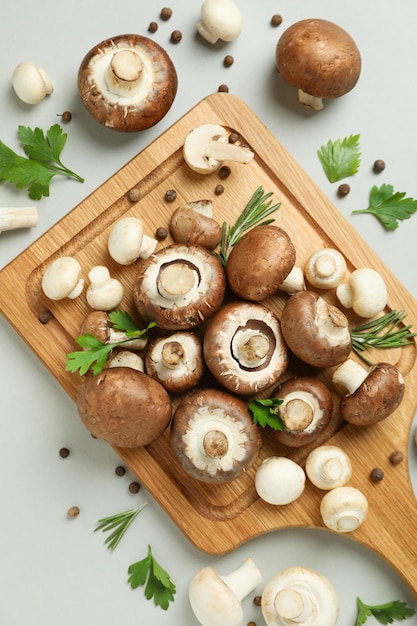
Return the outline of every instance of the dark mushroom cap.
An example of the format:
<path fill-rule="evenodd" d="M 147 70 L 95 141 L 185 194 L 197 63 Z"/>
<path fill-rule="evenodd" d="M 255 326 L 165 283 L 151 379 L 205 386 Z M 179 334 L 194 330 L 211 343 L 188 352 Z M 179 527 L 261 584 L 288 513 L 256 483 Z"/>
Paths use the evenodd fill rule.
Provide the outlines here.
<path fill-rule="evenodd" d="M 103 311 L 92 311 L 86 315 L 81 324 L 79 334 L 81 335 L 90 334 L 97 338 L 100 342 L 106 343 L 109 339 L 111 326 L 108 314 Z"/>
<path fill-rule="evenodd" d="M 78 90 L 82 101 L 88 111 L 100 124 L 117 131 L 134 132 L 149 128 L 161 120 L 169 110 L 176 96 L 178 80 L 175 68 L 167 52 L 155 42 L 145 37 L 134 34 L 127 34 L 113 37 L 99 43 L 87 53 L 81 63 L 78 74 Z M 114 54 L 123 50 L 131 50 L 138 54 L 143 62 L 143 78 L 138 97 L 131 97 L 120 96 L 107 89 L 103 76 Z"/>
<path fill-rule="evenodd" d="M 219 309 L 223 301 L 226 285 L 225 273 L 221 262 L 212 254 L 201 246 L 188 246 L 180 244 L 172 244 L 156 252 L 140 263 L 133 288 L 133 297 L 135 306 L 140 316 L 147 322 L 154 321 L 160 329 L 169 330 L 183 330 L 192 329 L 203 323 Z M 180 270 L 184 269 L 195 277 L 195 286 L 192 292 L 185 289 L 183 294 L 179 293 L 177 297 L 166 298 L 158 287 L 158 282 L 165 271 L 175 273 L 176 267 Z M 180 282 L 176 276 L 172 281 L 172 286 L 175 290 Z"/>
<path fill-rule="evenodd" d="M 301 360 L 314 367 L 330 367 L 341 363 L 348 358 L 351 348 L 351 338 L 346 316 L 336 307 L 328 303 L 320 296 L 309 290 L 305 290 L 292 295 L 284 306 L 281 317 L 281 328 L 284 339 L 290 350 Z"/>
<path fill-rule="evenodd" d="M 277 440 L 281 443 L 290 447 L 299 447 L 310 443 L 319 436 L 329 423 L 333 413 L 333 397 L 326 385 L 319 380 L 307 377 L 300 377 L 287 380 L 274 389 L 272 396 L 284 400 L 283 404 L 277 408 L 284 425 L 284 430 L 274 432 Z"/>
<path fill-rule="evenodd" d="M 102 439 L 114 446 L 127 447 L 138 447 L 147 445 L 158 438 L 165 430 L 169 424 L 172 412 L 171 401 L 167 392 L 161 384 L 145 374 L 128 367 L 105 368 L 99 375 L 86 377 L 79 391 L 77 402 L 78 413 L 84 425 L 95 437 Z"/>
<path fill-rule="evenodd" d="M 397 368 L 393 365 L 388 363 L 379 363 L 372 367 L 372 368 L 363 382 L 354 392 L 344 397 L 341 402 L 340 409 L 343 418 L 350 423 L 359 426 L 367 426 L 372 425 L 384 419 L 393 413 L 400 404 L 403 398 L 405 389 L 404 380 Z"/>
<path fill-rule="evenodd" d="M 203 351 L 207 367 L 219 383 L 228 390 L 243 395 L 254 394 L 276 383 L 288 366 L 288 351 L 281 333 L 279 320 L 271 310 L 259 303 L 235 301 L 224 305 L 209 321 L 203 339 Z"/>
<path fill-rule="evenodd" d="M 285 82 L 315 97 L 330 99 L 339 97 L 349 92 L 356 84 L 359 78 L 361 70 L 361 59 L 359 51 L 352 37 L 342 28 L 330 21 L 319 19 L 305 19 L 294 24 L 284 31 L 278 42 L 276 50 L 276 65 L 279 73 Z"/>
<path fill-rule="evenodd" d="M 184 471 L 193 477 L 203 482 L 214 483 L 226 483 L 238 477 L 252 466 L 259 454 L 262 443 L 261 435 L 258 427 L 253 422 L 246 402 L 228 393 L 214 389 L 203 389 L 194 392 L 183 398 L 175 410 L 171 426 L 171 448 Z"/>
<path fill-rule="evenodd" d="M 198 245 L 210 250 L 214 250 L 220 242 L 222 237 L 222 226 L 212 218 L 198 211 L 198 205 L 211 204 L 209 200 L 201 200 L 177 208 L 172 215 L 170 221 L 170 231 L 173 238 L 176 243 L 183 243 L 187 245 Z"/>

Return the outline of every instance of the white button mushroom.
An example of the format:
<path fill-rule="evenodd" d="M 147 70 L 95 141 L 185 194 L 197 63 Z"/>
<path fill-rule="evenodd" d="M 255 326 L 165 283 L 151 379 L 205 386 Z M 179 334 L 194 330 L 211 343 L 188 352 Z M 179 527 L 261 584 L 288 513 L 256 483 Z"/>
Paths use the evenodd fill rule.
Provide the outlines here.
<path fill-rule="evenodd" d="M 305 487 L 305 474 L 302 468 L 296 463 L 290 459 L 285 457 L 277 457 L 273 456 L 265 459 L 256 471 L 255 480 L 255 488 L 260 498 L 266 502 L 273 505 L 285 505 L 291 503 L 301 496 Z"/>
<path fill-rule="evenodd" d="M 108 268 L 104 266 L 95 266 L 90 271 L 88 275 L 90 283 L 87 289 L 86 296 L 87 301 L 91 308 L 96 310 L 109 311 L 118 307 L 123 298 L 124 292 L 123 286 L 118 280 L 111 277 Z"/>
<path fill-rule="evenodd" d="M 0 207 L 0 234 L 4 231 L 25 228 L 35 227 L 38 223 L 38 212 L 36 207 L 26 207 L 16 208 Z"/>
<path fill-rule="evenodd" d="M 243 25 L 243 18 L 239 9 L 232 0 L 205 0 L 201 8 L 201 19 L 197 24 L 197 31 L 209 43 L 214 44 L 220 39 L 227 42 L 233 41 L 240 35 Z"/>
<path fill-rule="evenodd" d="M 336 590 L 330 582 L 324 575 L 309 568 L 300 566 L 296 566 L 280 572 L 266 583 L 261 600 L 261 610 L 267 626 L 335 626 L 339 613 L 339 600 Z"/>
<path fill-rule="evenodd" d="M 143 222 L 139 218 L 131 217 L 127 217 L 117 220 L 111 229 L 108 240 L 108 250 L 111 257 L 118 263 L 122 265 L 129 265 L 135 262 L 138 258 L 147 259 L 153 252 L 157 244 L 157 240 L 145 234 Z"/>
<path fill-rule="evenodd" d="M 240 626 L 243 619 L 243 613 L 241 601 L 262 582 L 262 574 L 250 556 L 238 569 L 225 576 L 219 575 L 213 567 L 206 567 L 199 571 L 192 579 L 189 586 L 189 601 L 195 616 L 202 626 Z"/>
<path fill-rule="evenodd" d="M 208 123 L 200 126 L 191 131 L 185 138 L 183 149 L 183 156 L 188 166 L 194 171 L 201 174 L 209 174 L 218 170 L 224 161 L 230 161 L 245 164 L 250 163 L 254 157 L 254 153 L 249 148 L 233 143 L 229 143 L 229 132 L 221 125 Z"/>
<path fill-rule="evenodd" d="M 37 67 L 33 62 L 21 62 L 15 69 L 12 76 L 12 85 L 17 96 L 24 102 L 28 104 L 36 104 L 53 92 L 54 88 L 44 69 Z"/>
<path fill-rule="evenodd" d="M 368 509 L 368 502 L 365 496 L 359 489 L 349 486 L 341 486 L 327 492 L 322 499 L 320 506 L 320 511 L 324 524 L 331 530 L 341 533 L 347 533 L 352 532 L 359 528 L 366 520 Z"/>
<path fill-rule="evenodd" d="M 314 252 L 306 261 L 304 269 L 306 278 L 312 286 L 321 289 L 331 289 L 338 286 L 344 279 L 347 271 L 347 267 L 345 259 L 338 250 L 330 248 L 323 248 Z"/>
<path fill-rule="evenodd" d="M 41 285 L 44 293 L 50 300 L 61 300 L 65 298 L 74 299 L 80 295 L 84 287 L 84 280 L 82 277 L 82 268 L 79 262 L 73 257 L 66 256 L 58 258 L 48 267 L 43 275 Z"/>
<path fill-rule="evenodd" d="M 341 305 L 348 309 L 352 308 L 355 313 L 361 317 L 368 318 L 374 317 L 384 309 L 387 303 L 387 289 L 383 277 L 375 270 L 371 268 L 359 268 L 351 273 L 348 283 L 341 283 L 337 288 L 336 295 Z"/>
<path fill-rule="evenodd" d="M 350 480 L 352 473 L 352 467 L 350 459 L 344 450 L 337 446 L 331 445 L 321 445 L 310 452 L 306 460 L 305 469 L 307 475 L 310 481 L 319 489 L 328 490 L 345 485 Z"/>

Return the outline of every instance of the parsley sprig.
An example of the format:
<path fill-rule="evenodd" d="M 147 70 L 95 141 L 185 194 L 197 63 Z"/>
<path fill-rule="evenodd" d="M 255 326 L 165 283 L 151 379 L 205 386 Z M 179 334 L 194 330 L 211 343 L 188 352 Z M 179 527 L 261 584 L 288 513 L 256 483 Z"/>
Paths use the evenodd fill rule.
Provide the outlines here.
<path fill-rule="evenodd" d="M 223 222 L 222 231 L 222 238 L 219 247 L 219 252 L 217 255 L 221 262 L 225 265 L 233 247 L 242 237 L 246 231 L 256 226 L 267 225 L 273 222 L 273 219 L 265 219 L 271 214 L 277 210 L 281 205 L 281 203 L 272 204 L 271 196 L 273 192 L 265 193 L 261 185 L 254 193 L 248 202 L 246 206 L 232 227 Z"/>
<path fill-rule="evenodd" d="M 262 427 L 268 426 L 279 431 L 283 429 L 283 423 L 278 412 L 278 408 L 283 402 L 283 400 L 278 398 L 269 398 L 265 399 L 259 399 L 251 401 L 248 406 L 253 418 L 254 423 Z"/>
<path fill-rule="evenodd" d="M 379 605 L 369 605 L 365 603 L 358 597 L 357 600 L 357 616 L 354 626 L 362 626 L 367 620 L 367 618 L 373 616 L 379 623 L 384 625 L 393 623 L 395 621 L 402 621 L 414 615 L 416 611 L 408 606 L 405 602 L 399 601 L 394 601 Z"/>
<path fill-rule="evenodd" d="M 417 200 L 406 196 L 405 192 L 395 192 L 393 186 L 388 184 L 384 184 L 379 187 L 373 186 L 370 193 L 368 208 L 351 211 L 354 214 L 372 214 L 380 221 L 386 230 L 391 231 L 397 229 L 400 221 L 410 218 L 417 210 Z"/>
<path fill-rule="evenodd" d="M 411 331 L 411 325 L 400 326 L 406 315 L 404 311 L 393 310 L 380 317 L 358 326 L 351 330 L 352 348 L 357 355 L 370 365 L 371 363 L 363 353 L 367 348 L 394 348 L 405 347 L 411 344 L 413 337 L 417 336 L 417 333 Z"/>
<path fill-rule="evenodd" d="M 317 154 L 328 180 L 332 183 L 336 182 L 344 178 L 349 177 L 357 173 L 360 167 L 361 155 L 359 142 L 361 136 L 358 134 L 333 141 L 329 140 L 325 146 L 321 146 Z"/>
<path fill-rule="evenodd" d="M 96 527 L 94 531 L 98 531 L 107 532 L 112 531 L 106 538 L 105 543 L 109 549 L 114 550 L 118 545 L 126 532 L 130 526 L 147 504 L 146 502 L 139 507 L 99 519 Z"/>
<path fill-rule="evenodd" d="M 45 133 L 39 128 L 32 129 L 23 125 L 18 126 L 18 136 L 22 144 L 26 157 L 19 155 L 10 148 L 0 141 L 0 181 L 8 181 L 20 189 L 28 186 L 28 197 L 34 200 L 40 200 L 42 196 L 48 197 L 51 179 L 57 175 L 63 175 L 81 182 L 85 182 L 83 178 L 63 165 L 60 157 L 68 136 L 63 131 L 59 124 L 55 124 Z"/>
<path fill-rule="evenodd" d="M 174 596 L 176 592 L 176 588 L 169 575 L 154 558 L 150 545 L 148 545 L 148 554 L 144 559 L 129 566 L 128 571 L 129 576 L 128 581 L 133 589 L 146 584 L 145 589 L 145 597 L 149 600 L 153 598 L 155 606 L 160 606 L 163 610 L 167 610 L 170 602 L 174 601 Z"/>
<path fill-rule="evenodd" d="M 115 329 L 125 332 L 126 338 L 116 342 L 105 343 L 96 338 L 93 334 L 87 333 L 78 337 L 75 342 L 84 350 L 70 352 L 66 356 L 66 371 L 77 372 L 81 375 L 85 375 L 90 368 L 94 375 L 98 375 L 103 369 L 112 350 L 133 340 L 145 336 L 150 329 L 157 325 L 153 322 L 149 323 L 145 329 L 139 329 L 134 320 L 127 311 L 118 311 L 109 313 L 109 319 Z"/>

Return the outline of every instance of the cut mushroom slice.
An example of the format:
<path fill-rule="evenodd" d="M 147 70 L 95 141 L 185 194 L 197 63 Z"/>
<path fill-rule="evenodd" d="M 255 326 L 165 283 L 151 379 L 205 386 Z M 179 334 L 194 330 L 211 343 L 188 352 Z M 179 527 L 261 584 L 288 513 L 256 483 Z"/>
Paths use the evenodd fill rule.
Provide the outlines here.
<path fill-rule="evenodd" d="M 262 443 L 259 429 L 253 422 L 246 402 L 228 393 L 214 389 L 203 389 L 191 393 L 182 399 L 174 413 L 171 426 L 171 448 L 185 472 L 200 481 L 210 483 L 226 483 L 237 478 L 249 469 L 257 459 Z"/>
<path fill-rule="evenodd" d="M 226 282 L 223 266 L 217 258 L 201 246 L 187 246 L 180 244 L 173 244 L 156 252 L 140 264 L 133 288 L 133 297 L 136 308 L 141 317 L 148 322 L 154 321 L 159 328 L 166 330 L 183 330 L 195 328 L 204 322 L 220 308 L 225 294 Z"/>
<path fill-rule="evenodd" d="M 203 342 L 204 357 L 207 367 L 216 379 L 228 390 L 238 394 L 247 395 L 256 393 L 276 383 L 288 366 L 288 352 L 281 333 L 279 320 L 271 310 L 258 303 L 242 302 L 238 301 L 226 304 L 211 319 L 205 331 Z"/>
<path fill-rule="evenodd" d="M 173 238 L 176 243 L 182 243 L 188 245 L 198 245 L 210 250 L 214 250 L 220 242 L 222 237 L 222 226 L 213 219 L 212 201 L 208 200 L 198 200 L 187 204 L 176 209 L 172 215 L 170 221 L 170 231 Z"/>
<path fill-rule="evenodd" d="M 405 390 L 404 378 L 396 366 L 388 363 L 379 363 L 371 367 L 370 371 L 352 359 L 348 359 L 334 371 L 332 378 L 333 383 L 341 386 L 348 392 L 340 404 L 340 411 L 343 418 L 348 422 L 357 426 L 370 426 L 386 418 L 396 410 L 402 401 Z"/>
<path fill-rule="evenodd" d="M 80 335 L 91 334 L 103 343 L 111 344 L 126 341 L 126 347 L 128 346 L 129 350 L 141 350 L 145 348 L 148 341 L 147 337 L 143 336 L 134 338 L 128 336 L 125 332 L 117 330 L 112 326 L 109 315 L 106 311 L 91 311 L 84 319 L 80 327 Z"/>
<path fill-rule="evenodd" d="M 197 335 L 191 332 L 178 332 L 165 337 L 156 338 L 148 346 L 145 362 L 147 374 L 159 381 L 170 393 L 180 393 L 194 388 L 201 379 L 205 370 L 201 340 Z"/>
<path fill-rule="evenodd" d="M 288 300 L 284 307 L 281 317 L 281 328 L 284 339 L 290 349 L 296 356 L 309 365 L 322 368 L 338 365 L 348 358 L 351 350 L 351 337 L 346 316 L 336 307 L 326 302 L 324 298 L 309 290 L 305 290 L 294 294 Z"/>
<path fill-rule="evenodd" d="M 280 456 L 272 456 L 263 460 L 262 464 L 258 467 L 255 477 L 255 488 L 260 498 L 269 504 L 282 506 L 289 504 L 299 498 L 304 491 L 306 478 L 304 470 L 299 465 L 289 458 Z"/>
<path fill-rule="evenodd" d="M 333 398 L 329 389 L 319 380 L 307 377 L 291 378 L 282 383 L 273 391 L 272 396 L 282 400 L 282 404 L 278 406 L 278 413 L 283 423 L 284 429 L 273 432 L 278 442 L 291 447 L 299 447 L 315 440 L 329 424 L 333 414 Z"/>
<path fill-rule="evenodd" d="M 355 531 L 363 524 L 367 517 L 368 509 L 368 502 L 366 496 L 357 488 L 345 485 L 328 491 L 321 500 L 320 511 L 325 526 L 331 530 L 341 533 L 347 533 Z"/>
<path fill-rule="evenodd" d="M 306 278 L 311 286 L 320 289 L 331 289 L 337 287 L 345 278 L 347 270 L 347 265 L 344 256 L 338 250 L 330 248 L 323 248 L 314 252 L 306 261 L 304 270 Z"/>
<path fill-rule="evenodd" d="M 247 147 L 229 142 L 229 133 L 223 126 L 215 124 L 204 124 L 191 131 L 186 137 L 184 142 L 183 151 L 184 160 L 191 169 L 196 172 L 202 174 L 209 174 L 216 171 L 220 168 L 224 161 L 230 161 L 245 164 L 250 163 L 254 157 L 254 153 Z"/>
<path fill-rule="evenodd" d="M 98 122 L 106 127 L 123 132 L 133 132 L 150 128 L 162 119 L 169 110 L 176 96 L 178 80 L 175 68 L 167 52 L 155 42 L 143 36 L 132 34 L 115 36 L 101 42 L 90 50 L 81 62 L 78 74 L 78 90 L 82 101 L 87 110 Z"/>
<path fill-rule="evenodd" d="M 62 300 L 66 298 L 73 299 L 77 298 L 82 292 L 84 287 L 84 280 L 82 277 L 82 268 L 79 262 L 74 257 L 64 256 L 56 259 L 49 265 L 43 275 L 41 284 L 42 290 L 47 297 L 52 300 Z"/>
<path fill-rule="evenodd" d="M 338 487 L 343 486 L 348 483 L 352 475 L 352 465 L 349 457 L 346 452 L 337 446 L 327 444 L 319 446 L 310 452 L 306 460 L 305 471 L 310 481 L 318 488 L 326 491 Z"/>

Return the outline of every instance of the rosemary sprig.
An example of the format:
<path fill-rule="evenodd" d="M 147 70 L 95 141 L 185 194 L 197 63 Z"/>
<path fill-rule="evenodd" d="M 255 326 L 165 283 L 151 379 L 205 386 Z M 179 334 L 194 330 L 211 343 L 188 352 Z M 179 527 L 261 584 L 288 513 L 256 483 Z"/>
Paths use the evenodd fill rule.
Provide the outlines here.
<path fill-rule="evenodd" d="M 357 355 L 370 365 L 372 363 L 364 356 L 363 351 L 369 348 L 395 348 L 408 346 L 412 343 L 412 339 L 417 335 L 415 332 L 410 332 L 411 325 L 404 326 L 399 329 L 399 325 L 406 316 L 404 310 L 398 311 L 394 310 L 378 318 L 365 323 L 351 330 L 352 348 Z"/>
<path fill-rule="evenodd" d="M 117 546 L 132 523 L 147 504 L 147 501 L 139 507 L 106 517 L 99 520 L 94 532 L 101 530 L 101 531 L 106 532 L 112 530 L 111 534 L 107 536 L 105 543 L 109 549 L 114 550 Z"/>
<path fill-rule="evenodd" d="M 265 193 L 261 185 L 254 193 L 248 202 L 246 206 L 232 227 L 224 222 L 222 228 L 222 238 L 219 247 L 219 253 L 215 255 L 219 258 L 223 265 L 225 265 L 233 247 L 241 238 L 246 231 L 256 226 L 266 225 L 272 223 L 273 219 L 265 219 L 280 207 L 281 203 L 272 204 L 271 196 L 273 192 Z"/>

